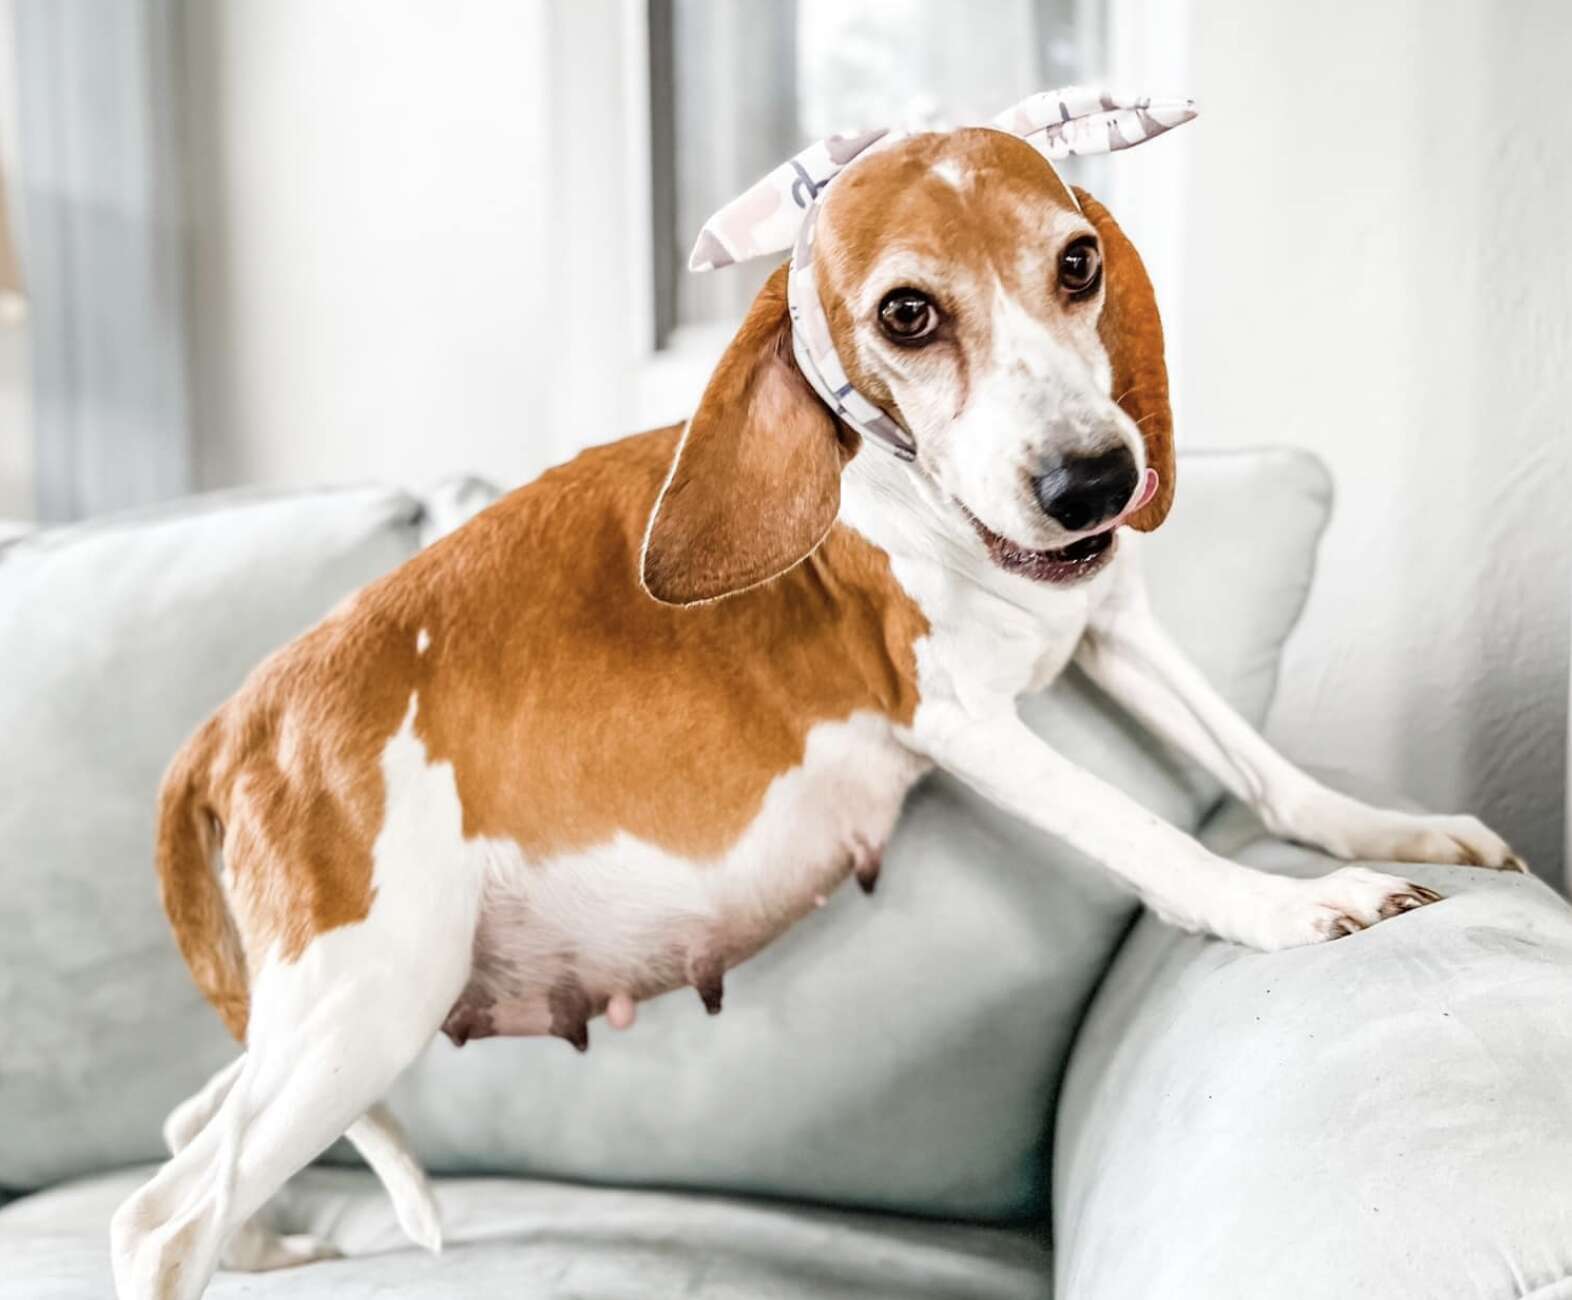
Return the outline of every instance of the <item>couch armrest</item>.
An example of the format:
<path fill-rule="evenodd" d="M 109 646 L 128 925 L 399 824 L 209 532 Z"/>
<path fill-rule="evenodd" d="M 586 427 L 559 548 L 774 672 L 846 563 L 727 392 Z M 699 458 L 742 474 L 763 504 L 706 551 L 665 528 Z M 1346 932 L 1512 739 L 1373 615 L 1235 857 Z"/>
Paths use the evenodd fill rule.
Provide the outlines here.
<path fill-rule="evenodd" d="M 1059 1294 L 1079 1300 L 1370 1297 L 1393 1300 L 1445 1297 L 1572 1297 L 1572 910 L 1545 885 L 1527 876 L 1445 867 L 1390 868 L 1441 891 L 1444 901 L 1331 944 L 1268 955 L 1184 933 L 1143 915 L 1099 989 L 1077 1041 L 1057 1112 L 1053 1196 Z M 1225 804 L 1202 833 L 1211 848 L 1254 865 L 1294 875 L 1319 874 L 1337 865 L 1323 855 L 1270 838 L 1241 806 Z"/>

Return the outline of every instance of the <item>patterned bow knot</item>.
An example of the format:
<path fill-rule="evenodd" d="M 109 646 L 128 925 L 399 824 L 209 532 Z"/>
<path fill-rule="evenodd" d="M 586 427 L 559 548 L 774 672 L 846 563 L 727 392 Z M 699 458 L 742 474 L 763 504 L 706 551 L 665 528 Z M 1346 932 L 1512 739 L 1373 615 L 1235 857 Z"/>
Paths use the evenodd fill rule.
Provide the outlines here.
<path fill-rule="evenodd" d="M 1049 160 L 1114 152 L 1140 144 L 1193 119 L 1198 113 L 1193 100 L 1158 100 L 1120 95 L 1094 87 L 1072 87 L 1032 95 L 993 118 L 992 126 L 1022 137 Z"/>
<path fill-rule="evenodd" d="M 853 387 L 837 355 L 816 286 L 812 254 L 814 218 L 821 193 L 850 163 L 913 134 L 884 129 L 853 135 L 837 135 L 811 144 L 713 214 L 702 228 L 689 259 L 689 270 L 708 271 L 788 249 L 793 250 L 787 285 L 794 354 L 803 373 L 822 401 L 845 423 L 904 459 L 915 459 L 916 446 L 900 423 Z M 992 119 L 991 127 L 1019 136 L 1047 160 L 1107 153 L 1132 147 L 1193 119 L 1198 114 L 1193 100 L 1161 100 L 1117 94 L 1100 88 L 1070 87 L 1032 95 Z"/>

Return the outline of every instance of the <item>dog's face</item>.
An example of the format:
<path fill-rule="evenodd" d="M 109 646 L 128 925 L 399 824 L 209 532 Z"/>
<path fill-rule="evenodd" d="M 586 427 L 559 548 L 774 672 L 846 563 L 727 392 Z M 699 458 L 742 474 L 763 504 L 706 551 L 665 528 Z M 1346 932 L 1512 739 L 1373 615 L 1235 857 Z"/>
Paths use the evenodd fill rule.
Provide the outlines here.
<path fill-rule="evenodd" d="M 918 446 L 916 466 L 977 525 L 998 564 L 1047 581 L 1073 581 L 1095 569 L 1112 538 L 1108 526 L 1138 500 L 1149 458 L 1141 429 L 1117 402 L 1113 361 L 1100 328 L 1111 283 L 1104 235 L 1048 166 L 1024 141 L 997 131 L 965 130 L 918 137 L 867 159 L 828 190 L 819 216 L 814 258 L 818 283 L 839 355 L 856 387 L 902 421 Z"/>
<path fill-rule="evenodd" d="M 838 355 L 855 387 L 906 426 L 918 448 L 911 472 L 925 475 L 1002 568 L 1040 581 L 1069 584 L 1095 572 L 1108 556 L 1116 521 L 1149 530 L 1165 516 L 1174 483 L 1162 337 L 1151 289 L 1138 257 L 1106 210 L 1086 194 L 1076 201 L 1030 145 L 999 131 L 964 130 L 913 137 L 860 161 L 828 189 L 818 214 L 814 258 L 821 299 Z M 763 580 L 809 553 L 835 518 L 840 468 L 857 447 L 813 394 L 792 360 L 782 274 L 765 287 L 707 389 L 650 526 L 642 569 L 646 588 L 660 600 L 711 599 Z M 757 473 L 769 504 L 741 519 L 720 493 L 749 495 L 738 474 Z M 1146 498 L 1148 468 L 1157 471 L 1157 495 Z"/>

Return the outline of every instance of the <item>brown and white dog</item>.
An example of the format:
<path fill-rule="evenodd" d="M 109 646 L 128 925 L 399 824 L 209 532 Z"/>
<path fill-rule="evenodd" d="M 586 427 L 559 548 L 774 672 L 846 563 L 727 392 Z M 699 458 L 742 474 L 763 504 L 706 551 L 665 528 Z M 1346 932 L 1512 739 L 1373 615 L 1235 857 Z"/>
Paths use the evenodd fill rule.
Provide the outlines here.
<path fill-rule="evenodd" d="M 1162 523 L 1175 484 L 1161 327 L 1140 259 L 1102 205 L 1070 193 L 1031 147 L 997 130 L 911 136 L 864 160 L 826 195 L 817 221 L 817 275 L 836 350 L 857 387 L 898 419 L 917 446 L 912 463 L 860 442 L 813 393 L 793 360 L 782 268 L 761 291 L 688 423 L 593 449 L 513 493 L 354 598 L 261 666 L 175 757 L 162 792 L 156 853 L 166 909 L 194 978 L 246 1050 L 170 1120 L 171 1161 L 117 1212 L 112 1234 L 116 1284 L 123 1298 L 199 1296 L 221 1255 L 257 1268 L 315 1256 L 319 1242 L 274 1238 L 248 1221 L 287 1178 L 347 1130 L 392 1189 L 406 1228 L 434 1248 L 439 1234 L 429 1192 L 378 1102 L 432 1037 L 556 1034 L 583 1048 L 591 1018 L 626 1027 L 640 1001 L 689 984 L 718 1011 L 723 977 L 854 873 L 868 885 L 910 786 L 937 764 L 1014 814 L 1100 860 L 1171 923 L 1267 950 L 1333 939 L 1437 898 L 1430 890 L 1360 866 L 1305 880 L 1269 875 L 1221 858 L 1059 754 L 1018 720 L 1016 698 L 1049 682 L 1073 659 L 1158 735 L 1191 755 L 1279 832 L 1344 857 L 1518 867 L 1506 843 L 1475 819 L 1381 811 L 1324 788 L 1274 752 L 1173 648 L 1148 612 L 1133 535 Z M 1149 468 L 1162 488 L 1132 513 Z"/>

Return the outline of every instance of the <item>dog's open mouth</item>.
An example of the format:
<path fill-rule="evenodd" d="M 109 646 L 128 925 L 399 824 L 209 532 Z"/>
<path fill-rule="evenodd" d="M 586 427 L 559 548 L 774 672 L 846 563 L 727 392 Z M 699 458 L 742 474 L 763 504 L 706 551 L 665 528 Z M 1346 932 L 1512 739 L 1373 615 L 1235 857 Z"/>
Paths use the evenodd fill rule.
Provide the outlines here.
<path fill-rule="evenodd" d="M 983 541 L 994 563 L 1004 570 L 1038 582 L 1070 584 L 1090 576 L 1102 568 L 1115 551 L 1117 529 L 1156 496 L 1160 476 L 1148 466 L 1137 490 L 1119 514 L 1100 524 L 1095 532 L 1078 538 L 1062 548 L 1035 550 L 1020 546 L 990 529 L 963 503 L 956 501 Z"/>
<path fill-rule="evenodd" d="M 1116 545 L 1116 530 L 1112 529 L 1079 539 L 1062 548 L 1047 550 L 1034 550 L 1022 547 L 990 529 L 967 510 L 967 516 L 987 547 L 990 557 L 1001 569 L 1035 581 L 1057 584 L 1069 584 L 1090 576 L 1100 570 L 1113 553 Z"/>

